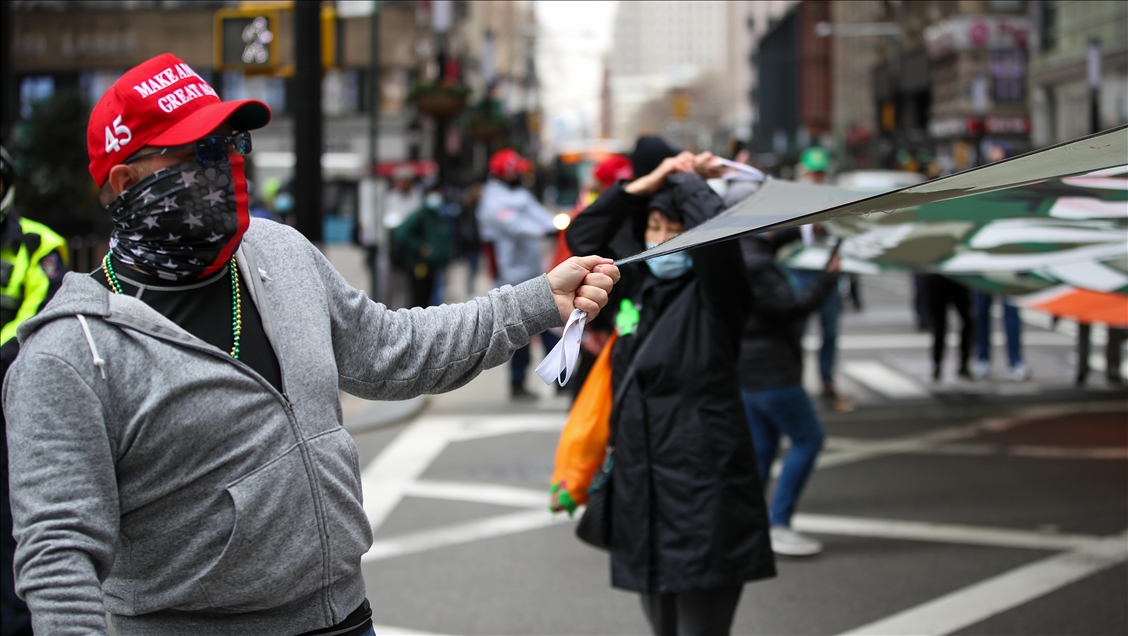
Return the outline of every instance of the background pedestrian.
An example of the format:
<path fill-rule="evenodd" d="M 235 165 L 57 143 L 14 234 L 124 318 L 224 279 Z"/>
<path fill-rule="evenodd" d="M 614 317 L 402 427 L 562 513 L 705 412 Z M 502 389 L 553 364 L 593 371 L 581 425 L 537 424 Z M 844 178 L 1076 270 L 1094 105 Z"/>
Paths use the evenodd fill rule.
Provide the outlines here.
<path fill-rule="evenodd" d="M 556 231 L 551 215 L 522 184 L 522 178 L 531 165 L 513 149 L 503 149 L 492 156 L 489 162 L 490 178 L 484 186 L 478 203 L 477 214 L 481 236 L 491 244 L 496 268 L 495 285 L 514 285 L 541 275 L 545 269 L 545 255 L 544 236 Z M 531 354 L 527 346 L 515 352 L 510 363 L 510 394 L 514 400 L 531 400 L 537 398 L 524 385 Z M 543 332 L 540 338 L 546 352 L 554 347 L 559 338 L 551 332 Z"/>
<path fill-rule="evenodd" d="M 433 305 L 434 289 L 438 275 L 449 264 L 451 249 L 450 224 L 442 209 L 445 203 L 440 187 L 436 184 L 427 188 L 422 205 L 404 219 L 393 233 L 393 240 L 401 252 L 404 265 L 411 278 L 410 291 L 410 307 L 425 307 Z"/>
<path fill-rule="evenodd" d="M 21 348 L 16 333 L 18 326 L 39 313 L 54 296 L 58 290 L 66 270 L 67 250 L 65 240 L 43 224 L 21 217 L 14 207 L 16 176 L 14 161 L 5 148 L 0 147 L 0 307 L 3 311 L 3 319 L 0 323 L 0 386 Z M 31 616 L 27 606 L 16 594 L 13 573 L 13 560 L 16 547 L 9 493 L 8 449 L 4 409 L 0 407 L 0 521 L 0 632 L 7 636 L 31 636 Z"/>

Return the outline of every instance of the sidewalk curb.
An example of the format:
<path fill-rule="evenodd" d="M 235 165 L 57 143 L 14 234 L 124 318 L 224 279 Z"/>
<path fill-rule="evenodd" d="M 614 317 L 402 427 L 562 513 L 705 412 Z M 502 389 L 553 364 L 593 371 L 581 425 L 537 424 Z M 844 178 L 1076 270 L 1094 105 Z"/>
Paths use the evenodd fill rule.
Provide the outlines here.
<path fill-rule="evenodd" d="M 344 419 L 344 427 L 350 434 L 362 433 L 374 431 L 396 425 L 414 418 L 429 404 L 429 399 L 425 396 L 420 396 L 403 401 L 373 402 L 371 406 L 349 417 Z"/>
<path fill-rule="evenodd" d="M 1013 410 L 1017 406 L 1036 406 L 1120 402 L 1128 411 L 1128 391 L 1118 389 L 1096 390 L 1065 389 L 1048 391 L 1033 395 L 951 394 L 916 400 L 905 400 L 884 404 L 873 404 L 859 405 L 854 411 L 847 413 L 837 413 L 816 402 L 819 416 L 827 423 L 898 419 L 926 420 L 985 417 L 997 412 Z"/>

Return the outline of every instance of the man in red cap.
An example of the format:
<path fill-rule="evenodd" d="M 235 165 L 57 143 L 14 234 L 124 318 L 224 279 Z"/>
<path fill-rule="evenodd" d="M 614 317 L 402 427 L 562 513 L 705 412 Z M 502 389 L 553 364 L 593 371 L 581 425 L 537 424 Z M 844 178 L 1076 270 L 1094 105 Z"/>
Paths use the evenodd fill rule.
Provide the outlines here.
<path fill-rule="evenodd" d="M 250 130 L 266 125 L 271 113 L 260 101 L 222 102 L 211 87 L 179 59 L 165 53 L 129 71 L 110 88 L 92 112 L 88 129 L 90 170 L 113 222 L 110 252 L 92 275 L 67 274 L 54 300 L 17 330 L 23 348 L 4 384 L 3 405 L 8 418 L 16 587 L 31 609 L 37 634 L 107 633 L 107 611 L 117 634 L 372 634 L 360 563 L 373 538 L 361 499 L 356 447 L 341 425 L 339 391 L 387 401 L 449 390 L 502 363 L 539 331 L 562 324 L 575 308 L 597 314 L 619 272 L 600 257 L 575 258 L 525 284 L 499 289 L 463 305 L 393 313 L 348 285 L 313 245 L 288 226 L 249 218 L 244 156 L 251 151 Z"/>
<path fill-rule="evenodd" d="M 545 270 L 545 254 L 543 238 L 548 234 L 556 231 L 551 215 L 522 184 L 521 178 L 532 166 L 513 149 L 506 148 L 495 153 L 489 160 L 490 177 L 483 188 L 476 212 L 482 240 L 492 245 L 496 272 L 495 285 L 516 285 L 541 275 Z M 530 352 L 526 346 L 515 352 L 510 363 L 510 377 L 511 397 L 515 400 L 534 400 L 536 396 L 523 385 L 530 360 Z M 559 338 L 550 331 L 540 335 L 546 351 L 552 350 Z"/>

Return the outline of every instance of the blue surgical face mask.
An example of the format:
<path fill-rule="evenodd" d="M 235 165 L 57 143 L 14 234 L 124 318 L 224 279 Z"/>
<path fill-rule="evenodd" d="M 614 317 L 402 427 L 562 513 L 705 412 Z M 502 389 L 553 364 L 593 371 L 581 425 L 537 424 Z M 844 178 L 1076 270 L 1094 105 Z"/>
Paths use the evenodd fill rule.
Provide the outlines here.
<path fill-rule="evenodd" d="M 425 206 L 432 209 L 439 209 L 443 204 L 443 196 L 439 193 L 430 193 L 425 196 L 424 202 Z"/>
<path fill-rule="evenodd" d="M 692 268 L 692 259 L 686 251 L 674 253 L 652 258 L 645 262 L 653 274 L 660 279 L 665 280 L 675 279 L 687 273 Z M 646 242 L 646 249 L 657 247 L 658 243 Z"/>

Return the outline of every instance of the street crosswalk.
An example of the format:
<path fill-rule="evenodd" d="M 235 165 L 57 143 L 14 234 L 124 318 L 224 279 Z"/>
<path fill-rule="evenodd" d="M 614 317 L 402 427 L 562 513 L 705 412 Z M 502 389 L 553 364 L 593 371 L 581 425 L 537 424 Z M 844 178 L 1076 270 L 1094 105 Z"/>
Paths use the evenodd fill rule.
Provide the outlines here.
<path fill-rule="evenodd" d="M 547 491 L 503 484 L 425 479 L 427 468 L 452 444 L 530 432 L 556 432 L 563 428 L 562 414 L 530 414 L 475 416 L 423 416 L 410 425 L 362 470 L 366 509 L 373 527 L 377 530 L 405 497 L 509 507 L 500 514 L 378 538 L 361 562 L 367 564 L 532 531 L 572 522 L 568 516 L 547 511 Z M 1047 551 L 1052 555 L 974 583 L 846 632 L 850 634 L 949 634 L 1128 561 L 1128 533 L 1106 536 L 906 520 L 800 513 L 794 518 L 795 529 L 816 534 Z M 1121 447 L 1068 447 L 976 442 L 977 436 L 1014 430 L 1037 418 L 1051 418 L 1078 411 L 1079 406 L 1030 407 L 1011 416 L 988 418 L 900 437 L 871 439 L 831 436 L 817 466 L 821 470 L 901 454 L 998 454 L 1045 460 L 1128 460 L 1128 449 Z M 1094 403 L 1079 408 L 1090 413 L 1121 412 L 1124 406 L 1116 403 Z M 426 633 L 379 624 L 377 634 L 422 634 Z M 874 373 L 873 365 L 854 368 Z"/>

